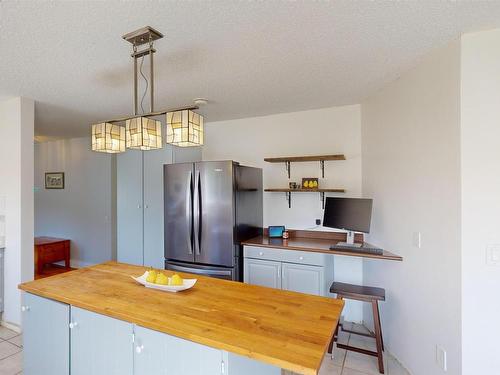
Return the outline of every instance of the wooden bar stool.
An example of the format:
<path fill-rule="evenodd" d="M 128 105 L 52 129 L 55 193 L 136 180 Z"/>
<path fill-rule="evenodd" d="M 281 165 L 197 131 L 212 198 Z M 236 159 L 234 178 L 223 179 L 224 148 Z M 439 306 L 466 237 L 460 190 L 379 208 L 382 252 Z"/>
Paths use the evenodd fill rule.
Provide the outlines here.
<path fill-rule="evenodd" d="M 337 282 L 333 282 L 330 288 L 330 293 L 336 293 L 338 299 L 351 299 L 371 303 L 372 307 L 375 333 L 361 333 L 345 329 L 340 322 L 330 344 L 328 352 L 332 354 L 333 343 L 337 341 L 339 326 L 345 332 L 375 338 L 377 350 L 376 352 L 348 345 L 337 343 L 337 347 L 348 350 L 377 357 L 378 359 L 379 372 L 384 375 L 383 354 L 384 348 L 381 325 L 378 305 L 378 301 L 385 301 L 385 290 L 382 288 L 363 286 Z"/>

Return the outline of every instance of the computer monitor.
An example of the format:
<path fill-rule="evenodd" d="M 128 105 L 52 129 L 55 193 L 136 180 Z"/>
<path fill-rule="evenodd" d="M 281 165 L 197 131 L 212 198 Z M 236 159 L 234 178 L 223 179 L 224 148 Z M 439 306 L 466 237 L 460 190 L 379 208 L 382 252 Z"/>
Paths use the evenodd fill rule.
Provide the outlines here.
<path fill-rule="evenodd" d="M 371 220 L 372 204 L 372 199 L 350 198 L 345 198 L 327 197 L 324 213 L 323 226 L 340 229 L 348 230 L 346 243 L 338 243 L 337 246 L 357 246 L 354 242 L 354 231 L 358 232 L 369 233 Z"/>

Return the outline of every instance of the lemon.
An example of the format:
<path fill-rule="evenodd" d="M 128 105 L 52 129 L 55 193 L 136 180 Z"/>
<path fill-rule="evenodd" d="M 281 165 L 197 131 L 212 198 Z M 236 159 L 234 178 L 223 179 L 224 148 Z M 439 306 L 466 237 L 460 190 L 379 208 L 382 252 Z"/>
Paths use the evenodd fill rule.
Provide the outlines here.
<path fill-rule="evenodd" d="M 157 276 L 157 272 L 155 270 L 151 269 L 148 273 L 148 275 L 146 279 L 146 281 L 151 283 L 155 283 L 156 278 Z"/>
<path fill-rule="evenodd" d="M 170 285 L 174 286 L 178 286 L 183 285 L 183 279 L 178 274 L 174 274 L 170 279 Z"/>
<path fill-rule="evenodd" d="M 313 181 L 313 187 L 318 187 L 318 181 Z"/>
<path fill-rule="evenodd" d="M 158 273 L 157 277 L 156 278 L 155 283 L 161 285 L 168 285 L 168 277 L 162 273 Z"/>
<path fill-rule="evenodd" d="M 306 188 L 310 187 L 309 186 L 309 182 L 308 181 L 304 181 L 303 187 L 304 186 Z"/>

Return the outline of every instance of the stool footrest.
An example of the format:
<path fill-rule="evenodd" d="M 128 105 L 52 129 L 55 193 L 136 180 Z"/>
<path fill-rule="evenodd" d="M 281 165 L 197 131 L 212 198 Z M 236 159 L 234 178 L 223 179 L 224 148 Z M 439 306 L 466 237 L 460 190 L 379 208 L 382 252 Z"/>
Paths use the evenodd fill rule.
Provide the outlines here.
<path fill-rule="evenodd" d="M 376 338 L 376 335 L 373 333 L 368 333 L 360 332 L 344 328 L 343 324 L 339 324 L 340 327 L 343 332 L 354 334 L 361 336 L 373 338 Z"/>
<path fill-rule="evenodd" d="M 374 334 L 368 333 L 364 333 L 350 330 L 342 329 L 343 332 L 345 332 L 358 335 L 361 336 L 373 338 L 377 338 L 376 337 Z"/>
<path fill-rule="evenodd" d="M 338 343 L 336 344 L 338 348 L 345 349 L 351 351 L 357 352 L 362 354 L 378 357 L 378 353 L 373 351 L 368 350 L 361 348 L 343 344 Z"/>

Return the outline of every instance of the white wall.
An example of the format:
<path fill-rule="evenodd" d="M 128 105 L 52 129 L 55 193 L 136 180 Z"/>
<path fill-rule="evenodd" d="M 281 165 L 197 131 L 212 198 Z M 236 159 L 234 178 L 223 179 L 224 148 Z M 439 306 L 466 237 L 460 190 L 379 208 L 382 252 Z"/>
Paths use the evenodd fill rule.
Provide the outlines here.
<path fill-rule="evenodd" d="M 5 306 L 2 321 L 16 325 L 21 325 L 20 302 L 20 292 L 17 287 L 21 282 L 33 279 L 33 149 L 34 123 L 34 100 L 18 97 L 0 103 L 0 196 L 5 199 L 5 276 Z"/>
<path fill-rule="evenodd" d="M 292 156 L 344 153 L 347 161 L 330 161 L 325 163 L 325 179 L 320 181 L 320 186 L 345 188 L 348 192 L 337 196 L 359 197 L 361 192 L 361 142 L 360 105 L 338 107 L 218 122 L 206 123 L 206 135 L 203 156 L 203 160 L 223 160 L 232 159 L 244 164 L 263 168 L 264 187 L 271 188 L 288 187 L 288 181 L 300 182 L 302 177 L 321 177 L 319 162 L 292 164 L 291 179 L 288 180 L 284 164 L 275 164 L 264 162 L 264 157 Z M 264 226 L 281 225 L 295 229 L 309 229 L 315 227 L 315 219 L 323 219 L 323 211 L 318 193 L 292 194 L 292 208 L 288 208 L 284 193 L 264 193 Z M 356 258 L 335 256 L 335 277 L 338 281 L 362 283 L 362 261 Z M 362 321 L 362 311 L 360 303 L 350 302 L 345 311 L 345 315 L 349 320 Z M 320 226 L 318 230 L 328 230 Z"/>
<path fill-rule="evenodd" d="M 114 237 L 113 219 L 114 215 L 113 156 L 108 154 L 92 152 L 90 148 L 90 137 L 85 137 L 35 144 L 35 235 L 67 238 L 71 240 L 71 264 L 76 267 L 99 263 L 114 258 L 113 245 Z M 45 172 L 65 172 L 65 190 L 45 190 L 44 179 Z"/>
<path fill-rule="evenodd" d="M 444 374 L 435 362 L 437 344 L 447 351 L 449 374 L 460 374 L 461 367 L 460 208 L 460 44 L 456 42 L 429 55 L 415 68 L 381 91 L 362 103 L 362 147 L 363 195 L 374 198 L 372 226 L 370 241 L 403 256 L 403 262 L 383 262 L 366 260 L 364 264 L 364 281 L 366 285 L 380 286 L 386 289 L 387 301 L 381 304 L 382 323 L 387 347 L 414 375 Z M 413 232 L 421 232 L 422 245 L 419 249 L 413 245 Z M 371 313 L 366 312 L 367 321 Z"/>
<path fill-rule="evenodd" d="M 492 375 L 500 373 L 500 350 L 499 343 L 500 329 L 498 322 L 500 307 L 500 265 L 487 264 L 487 245 L 500 246 L 500 102 L 500 29 L 464 35 L 462 39 L 462 74 L 461 97 L 462 165 L 462 324 L 463 349 L 463 375 L 476 374 Z"/>

